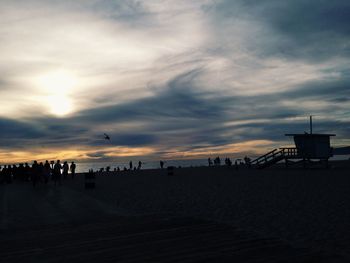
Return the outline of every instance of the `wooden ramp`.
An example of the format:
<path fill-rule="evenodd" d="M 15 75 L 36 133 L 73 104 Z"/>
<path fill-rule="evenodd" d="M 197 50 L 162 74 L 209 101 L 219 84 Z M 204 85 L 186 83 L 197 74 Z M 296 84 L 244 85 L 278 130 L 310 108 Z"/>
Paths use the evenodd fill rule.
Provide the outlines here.
<path fill-rule="evenodd" d="M 255 166 L 259 169 L 263 169 L 271 166 L 275 164 L 284 159 L 296 159 L 300 158 L 300 157 L 296 148 L 294 147 L 287 147 L 283 148 L 275 149 L 257 158 L 250 163 Z"/>
<path fill-rule="evenodd" d="M 150 216 L 126 217 L 111 218 L 89 223 L 52 225 L 47 227 L 38 227 L 30 229 L 18 229 L 14 231 L 2 231 L 0 242 L 0 254 L 1 262 L 294 262 L 329 262 L 327 258 L 323 255 L 303 249 L 297 249 L 277 239 L 269 238 L 263 238 L 238 230 L 226 225 L 197 219 L 167 217 L 163 215 L 154 215 Z"/>
<path fill-rule="evenodd" d="M 255 166 L 259 169 L 263 169 L 272 165 L 284 159 L 285 157 L 284 152 L 283 150 L 275 149 L 274 150 L 267 153 L 259 157 L 251 162 L 252 165 L 257 165 Z"/>

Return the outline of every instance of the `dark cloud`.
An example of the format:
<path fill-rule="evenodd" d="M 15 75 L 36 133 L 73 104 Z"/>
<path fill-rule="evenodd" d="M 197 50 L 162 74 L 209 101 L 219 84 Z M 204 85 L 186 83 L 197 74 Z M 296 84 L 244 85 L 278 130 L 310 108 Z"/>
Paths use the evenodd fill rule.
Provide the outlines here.
<path fill-rule="evenodd" d="M 29 123 L 22 122 L 14 120 L 8 119 L 0 118 L 0 144 L 6 146 L 7 142 L 18 139 L 18 140 L 25 139 L 34 139 L 39 138 L 44 134 L 41 130 L 34 126 Z"/>
<path fill-rule="evenodd" d="M 0 148 L 6 149 L 10 151 L 14 149 L 22 149 L 28 146 L 39 145 L 41 140 L 47 134 L 30 123 L 26 123 L 14 120 L 0 118 Z"/>
<path fill-rule="evenodd" d="M 97 159 L 107 158 L 106 153 L 107 152 L 101 151 L 97 151 L 99 152 L 92 153 L 88 153 L 87 156 L 88 157 L 92 158 Z"/>
<path fill-rule="evenodd" d="M 281 146 L 294 144 L 292 137 L 285 136 L 285 134 L 288 134 L 309 132 L 309 125 L 308 118 L 304 117 L 306 118 L 295 120 L 291 119 L 290 121 L 283 120 L 283 121 L 280 120 L 265 122 L 264 123 L 254 122 L 246 124 L 236 125 L 231 128 L 238 131 L 242 129 L 247 132 L 243 134 L 240 140 L 269 140 L 274 142 Z M 341 144 L 343 138 L 349 138 L 350 134 L 350 121 L 325 120 L 319 121 L 315 117 L 313 128 L 313 133 L 318 133 L 335 134 L 336 136 L 331 138 L 331 143 Z M 239 139 L 239 135 L 242 135 L 242 132 L 240 132 L 231 138 L 235 138 Z"/>
<path fill-rule="evenodd" d="M 337 98 L 332 98 L 328 100 L 335 103 L 346 103 L 350 101 L 350 98 L 348 97 L 335 97 Z"/>
<path fill-rule="evenodd" d="M 76 119 L 86 122 L 114 122 L 118 121 L 151 120 L 157 121 L 162 118 L 170 118 L 193 119 L 207 119 L 220 118 L 220 115 L 224 114 L 227 99 L 223 98 L 207 99 L 202 96 L 206 95 L 196 91 L 193 80 L 198 72 L 196 71 L 192 71 L 178 76 L 169 82 L 167 87 L 163 87 L 155 96 L 149 98 L 145 98 L 126 103 L 99 108 L 87 110 L 79 113 Z"/>
<path fill-rule="evenodd" d="M 319 61 L 337 57 L 340 58 L 350 56 L 350 45 L 348 44 L 350 39 L 350 2 L 346 0 L 337 0 L 333 1 L 319 0 L 291 0 L 287 1 L 271 0 L 264 1 L 242 0 L 237 1 L 224 1 L 218 5 L 216 11 L 218 15 L 225 18 L 222 20 L 242 18 L 264 24 L 272 30 L 272 34 L 268 35 L 263 34 L 259 36 L 255 36 L 255 41 L 247 44 L 262 54 L 276 56 L 282 56 L 290 58 L 306 59 L 312 61 Z"/>
<path fill-rule="evenodd" d="M 130 25 L 146 26 L 145 20 L 150 18 L 148 11 L 140 1 L 128 0 L 130 1 L 117 1 L 104 0 L 100 1 L 95 1 L 90 8 L 92 8 L 97 12 L 103 13 L 105 17 L 112 19 L 118 20 L 120 22 L 126 23 Z"/>
<path fill-rule="evenodd" d="M 91 135 L 90 139 L 87 143 L 88 145 L 95 146 L 122 146 L 135 147 L 151 145 L 156 145 L 158 141 L 156 136 L 152 134 L 142 134 L 143 131 L 136 132 L 134 131 L 130 131 L 130 133 L 115 132 L 107 134 L 109 135 L 111 139 L 110 140 L 106 140 L 99 134 Z"/>

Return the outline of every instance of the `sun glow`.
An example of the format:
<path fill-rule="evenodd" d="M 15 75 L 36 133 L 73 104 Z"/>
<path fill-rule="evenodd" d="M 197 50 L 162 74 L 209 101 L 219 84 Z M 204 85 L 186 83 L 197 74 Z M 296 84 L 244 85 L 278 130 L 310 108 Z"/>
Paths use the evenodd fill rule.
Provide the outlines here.
<path fill-rule="evenodd" d="M 47 99 L 47 103 L 50 109 L 50 112 L 55 115 L 59 116 L 63 116 L 69 114 L 73 109 L 72 100 L 69 98 L 65 96 L 59 95 L 55 95 L 57 96 L 49 96 Z"/>
<path fill-rule="evenodd" d="M 77 80 L 75 76 L 69 72 L 65 71 L 56 71 L 45 74 L 41 76 L 37 79 L 37 84 L 40 88 L 40 92 L 44 95 L 44 103 L 51 113 L 57 116 L 63 116 L 68 114 L 73 111 L 73 103 L 71 97 L 74 90 L 77 84 Z"/>

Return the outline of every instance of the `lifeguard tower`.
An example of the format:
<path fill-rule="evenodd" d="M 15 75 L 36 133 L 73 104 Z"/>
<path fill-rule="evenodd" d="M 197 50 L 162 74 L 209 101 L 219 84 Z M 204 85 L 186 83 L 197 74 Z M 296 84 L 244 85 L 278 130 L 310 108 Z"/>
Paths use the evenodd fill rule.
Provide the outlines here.
<path fill-rule="evenodd" d="M 330 142 L 330 137 L 335 136 L 335 134 L 317 134 L 313 133 L 312 124 L 312 116 L 310 116 L 310 133 L 305 132 L 302 134 L 284 134 L 287 136 L 292 136 L 294 139 L 295 147 L 285 147 L 273 150 L 264 155 L 259 157 L 251 162 L 256 166 L 259 170 L 270 166 L 280 161 L 284 160 L 287 167 L 290 165 L 295 164 L 302 163 L 304 168 L 305 166 L 315 163 L 324 163 L 327 168 L 329 158 L 333 156 L 332 149 Z"/>

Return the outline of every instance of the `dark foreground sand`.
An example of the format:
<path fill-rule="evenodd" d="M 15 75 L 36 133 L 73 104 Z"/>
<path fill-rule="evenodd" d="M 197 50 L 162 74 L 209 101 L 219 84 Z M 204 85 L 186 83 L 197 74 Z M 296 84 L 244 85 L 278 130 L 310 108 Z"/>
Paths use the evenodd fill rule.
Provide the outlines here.
<path fill-rule="evenodd" d="M 96 180 L 96 190 L 84 190 L 84 177 L 80 176 L 73 181 L 67 181 L 60 187 L 39 185 L 35 190 L 28 184 L 0 185 L 0 257 L 7 262 L 23 261 L 30 262 L 49 262 L 74 261 L 95 262 L 99 259 L 120 262 L 320 262 L 350 262 L 350 175 L 347 163 L 339 163 L 335 168 L 327 170 L 306 170 L 277 168 L 264 170 L 216 168 L 189 168 L 175 169 L 175 176 L 168 176 L 166 170 L 153 170 L 104 175 L 98 176 Z"/>

